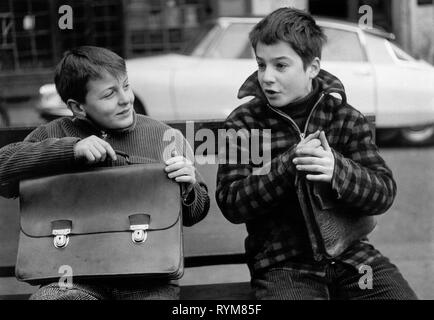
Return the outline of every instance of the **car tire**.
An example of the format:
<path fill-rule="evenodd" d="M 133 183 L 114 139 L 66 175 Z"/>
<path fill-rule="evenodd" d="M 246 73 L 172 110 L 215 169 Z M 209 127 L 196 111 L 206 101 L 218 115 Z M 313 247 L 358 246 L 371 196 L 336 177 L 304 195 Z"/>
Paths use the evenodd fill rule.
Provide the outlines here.
<path fill-rule="evenodd" d="M 426 125 L 428 126 L 423 126 L 406 128 L 400 129 L 400 135 L 401 141 L 407 145 L 418 146 L 423 146 L 434 142 L 434 125 Z"/>
<path fill-rule="evenodd" d="M 138 115 L 139 114 L 147 115 L 145 107 L 143 103 L 135 96 L 134 105 L 133 104 L 134 109 Z"/>
<path fill-rule="evenodd" d="M 377 127 L 376 132 L 376 138 L 377 144 L 382 145 L 388 145 L 388 144 L 396 142 L 397 139 L 400 134 L 399 130 L 393 129 L 378 129 Z"/>

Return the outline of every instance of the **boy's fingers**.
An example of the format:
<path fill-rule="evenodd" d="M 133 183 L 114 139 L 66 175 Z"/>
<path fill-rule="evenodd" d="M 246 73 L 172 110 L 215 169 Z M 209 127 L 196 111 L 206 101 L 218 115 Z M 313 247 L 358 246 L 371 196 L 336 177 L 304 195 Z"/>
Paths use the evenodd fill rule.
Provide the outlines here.
<path fill-rule="evenodd" d="M 107 152 L 106 151 L 106 150 L 103 145 L 99 144 L 100 143 L 96 143 L 92 146 L 99 152 L 100 158 L 102 162 L 105 161 Z M 97 155 L 98 157 L 98 154 Z"/>
<path fill-rule="evenodd" d="M 321 143 L 323 147 L 326 151 L 330 151 L 331 149 L 329 145 L 326 137 L 324 131 L 321 131 L 319 138 L 320 138 Z"/>
<path fill-rule="evenodd" d="M 89 151 L 91 152 L 95 159 L 95 161 L 100 161 L 101 157 L 101 154 L 95 146 L 91 145 L 90 147 L 89 145 Z"/>
<path fill-rule="evenodd" d="M 107 153 L 110 158 L 115 161 L 116 159 L 117 161 L 117 156 L 115 151 L 114 150 L 111 146 L 110 144 L 103 140 L 98 138 L 97 143 L 102 148 L 103 148 L 105 153 Z"/>
<path fill-rule="evenodd" d="M 297 170 L 301 171 L 316 172 L 320 173 L 324 173 L 325 168 L 319 165 L 298 165 L 296 166 Z"/>
<path fill-rule="evenodd" d="M 320 140 L 315 138 L 316 139 L 313 139 L 304 144 L 305 147 L 310 147 L 315 148 L 321 146 L 321 142 Z"/>
<path fill-rule="evenodd" d="M 320 132 L 319 131 L 318 129 L 316 132 L 309 135 L 304 139 L 302 140 L 304 144 L 305 143 L 308 142 L 313 139 L 318 138 Z"/>
<path fill-rule="evenodd" d="M 315 175 L 308 174 L 307 176 L 306 174 L 306 179 L 310 181 L 323 182 L 328 182 L 330 180 L 328 176 L 323 174 Z"/>
<path fill-rule="evenodd" d="M 176 162 L 170 165 L 167 165 L 165 169 L 166 172 L 171 172 L 175 170 L 178 170 L 186 166 L 186 163 L 184 162 Z"/>
<path fill-rule="evenodd" d="M 310 148 L 301 148 L 296 150 L 296 155 L 299 156 L 312 156 L 320 158 L 324 156 L 324 150 L 320 148 L 314 148 L 316 149 Z"/>
<path fill-rule="evenodd" d="M 107 144 L 106 150 L 111 159 L 115 161 L 117 160 L 117 156 L 115 151 L 114 150 L 111 146 L 110 144 Z"/>
<path fill-rule="evenodd" d="M 189 183 L 194 184 L 196 181 L 193 177 L 189 176 L 182 176 L 175 178 L 176 183 L 177 182 L 184 183 Z"/>
<path fill-rule="evenodd" d="M 317 157 L 298 157 L 293 159 L 293 163 L 295 164 L 308 165 L 314 164 L 318 165 L 322 165 L 323 163 L 322 159 Z"/>
<path fill-rule="evenodd" d="M 170 165 L 177 162 L 184 162 L 187 160 L 182 156 L 176 156 L 174 157 L 173 157 L 169 159 L 165 162 L 167 164 L 165 165 Z"/>
<path fill-rule="evenodd" d="M 186 167 L 184 167 L 176 171 L 169 173 L 168 176 L 170 178 L 174 178 L 182 176 L 191 176 L 193 173 L 191 169 Z"/>
<path fill-rule="evenodd" d="M 91 151 L 89 150 L 85 150 L 84 153 L 86 160 L 90 163 L 91 163 L 95 162 L 95 158 Z"/>

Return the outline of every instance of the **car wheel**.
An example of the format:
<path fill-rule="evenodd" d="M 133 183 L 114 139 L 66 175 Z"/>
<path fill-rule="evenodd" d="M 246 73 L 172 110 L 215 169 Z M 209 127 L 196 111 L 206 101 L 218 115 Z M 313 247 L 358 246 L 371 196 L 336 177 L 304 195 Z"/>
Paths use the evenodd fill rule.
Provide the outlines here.
<path fill-rule="evenodd" d="M 407 144 L 416 146 L 419 145 L 425 145 L 430 143 L 433 142 L 434 134 L 434 125 L 428 125 L 428 126 L 405 128 L 404 128 L 400 130 L 400 134 L 403 142 Z"/>
<path fill-rule="evenodd" d="M 400 132 L 398 131 L 400 130 L 392 129 L 378 129 L 377 127 L 376 132 L 376 136 L 377 144 L 388 144 L 392 143 L 397 140 L 398 137 Z"/>
<path fill-rule="evenodd" d="M 135 98 L 133 107 L 137 114 L 141 114 L 145 115 L 147 114 L 143 103 L 137 98 L 137 95 Z"/>

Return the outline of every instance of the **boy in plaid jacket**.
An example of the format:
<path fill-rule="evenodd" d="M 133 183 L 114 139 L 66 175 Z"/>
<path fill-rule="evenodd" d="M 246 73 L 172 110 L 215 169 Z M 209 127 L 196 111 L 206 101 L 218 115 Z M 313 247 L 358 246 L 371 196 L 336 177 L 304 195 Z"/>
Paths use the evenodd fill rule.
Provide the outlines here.
<path fill-rule="evenodd" d="M 218 169 L 216 197 L 218 205 L 227 219 L 234 223 L 246 223 L 248 234 L 245 245 L 253 290 L 257 299 L 415 299 L 416 295 L 396 267 L 363 237 L 355 241 L 341 254 L 332 258 L 314 256 L 311 240 L 312 236 L 303 217 L 301 204 L 297 196 L 296 177 L 302 174 L 308 182 L 326 189 L 330 200 L 346 208 L 346 214 L 371 216 L 384 213 L 392 204 L 396 194 L 396 185 L 391 171 L 379 154 L 378 149 L 374 143 L 368 122 L 362 114 L 347 103 L 343 85 L 336 77 L 320 68 L 321 51 L 325 36 L 312 17 L 306 12 L 291 8 L 281 8 L 270 14 L 255 26 L 250 34 L 250 40 L 256 56 L 258 71 L 251 75 L 241 87 L 238 97 L 254 96 L 252 100 L 240 106 L 229 115 L 225 124 L 227 130 L 258 130 L 271 129 L 270 149 L 272 160 L 262 174 L 255 173 L 251 163 L 221 162 Z"/>

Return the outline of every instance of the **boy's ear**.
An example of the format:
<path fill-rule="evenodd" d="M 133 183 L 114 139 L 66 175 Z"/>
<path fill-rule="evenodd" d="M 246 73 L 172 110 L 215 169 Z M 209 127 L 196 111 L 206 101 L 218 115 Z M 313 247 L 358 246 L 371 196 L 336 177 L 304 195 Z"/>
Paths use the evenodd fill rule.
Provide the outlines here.
<path fill-rule="evenodd" d="M 73 99 L 68 99 L 66 105 L 67 103 L 68 108 L 73 112 L 74 116 L 80 116 L 84 117 L 86 116 L 86 112 L 83 107 L 80 103 Z"/>
<path fill-rule="evenodd" d="M 315 57 L 312 61 L 309 67 L 309 76 L 312 80 L 313 79 L 319 74 L 321 67 L 320 59 L 317 57 Z"/>

